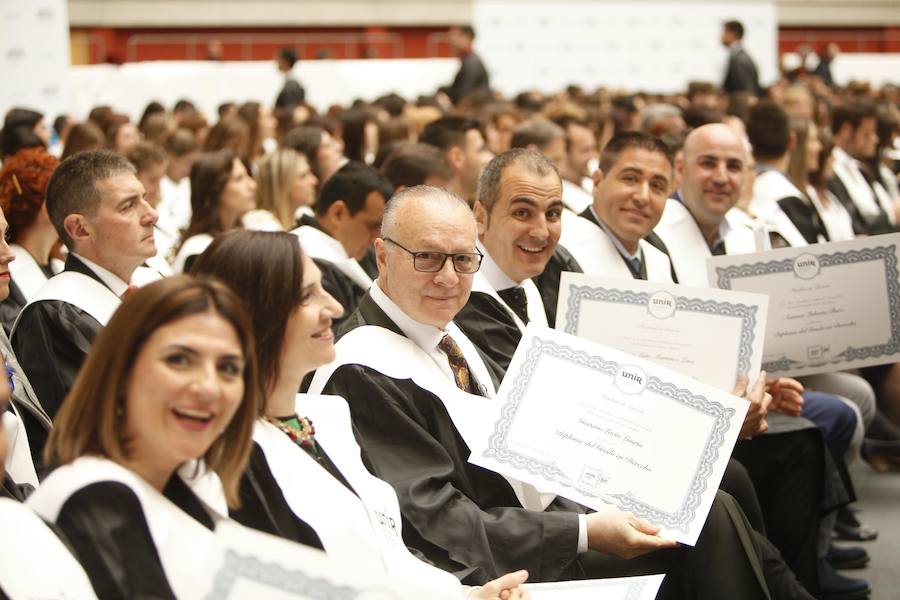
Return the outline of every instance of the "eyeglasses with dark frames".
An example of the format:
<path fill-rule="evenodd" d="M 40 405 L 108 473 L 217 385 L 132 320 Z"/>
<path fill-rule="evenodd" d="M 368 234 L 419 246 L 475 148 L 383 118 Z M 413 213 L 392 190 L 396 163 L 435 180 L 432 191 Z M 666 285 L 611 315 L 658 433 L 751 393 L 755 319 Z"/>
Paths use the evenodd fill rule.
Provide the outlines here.
<path fill-rule="evenodd" d="M 384 242 L 389 242 L 413 256 L 414 270 L 421 272 L 437 272 L 442 270 L 448 258 L 450 258 L 455 271 L 462 274 L 473 274 L 479 270 L 483 257 L 481 253 L 477 251 L 473 253 L 446 253 L 435 251 L 411 251 L 390 238 L 383 238 Z"/>

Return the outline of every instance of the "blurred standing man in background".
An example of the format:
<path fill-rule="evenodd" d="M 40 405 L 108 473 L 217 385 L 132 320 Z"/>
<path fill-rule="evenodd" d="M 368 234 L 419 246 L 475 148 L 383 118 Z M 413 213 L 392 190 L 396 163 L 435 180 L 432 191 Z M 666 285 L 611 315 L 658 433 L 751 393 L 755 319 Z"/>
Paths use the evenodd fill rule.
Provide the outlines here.
<path fill-rule="evenodd" d="M 730 94 L 735 92 L 746 91 L 758 96 L 761 91 L 758 79 L 758 73 L 755 63 L 743 47 L 742 40 L 744 33 L 744 26 L 739 21 L 729 21 L 724 23 L 721 40 L 724 46 L 728 47 L 729 55 L 727 69 L 722 87 L 725 93 Z"/>
<path fill-rule="evenodd" d="M 452 84 L 444 91 L 455 106 L 465 96 L 475 91 L 490 91 L 488 74 L 480 58 L 474 51 L 472 45 L 475 38 L 474 29 L 468 25 L 451 27 L 448 33 L 449 40 L 454 50 L 461 59 L 461 64 Z"/>

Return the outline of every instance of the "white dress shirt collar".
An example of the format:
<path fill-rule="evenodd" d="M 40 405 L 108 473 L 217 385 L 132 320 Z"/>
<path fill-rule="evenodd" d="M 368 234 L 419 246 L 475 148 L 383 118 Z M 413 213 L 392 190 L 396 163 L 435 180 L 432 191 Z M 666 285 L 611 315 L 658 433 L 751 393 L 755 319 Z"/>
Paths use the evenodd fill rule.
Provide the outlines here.
<path fill-rule="evenodd" d="M 128 289 L 129 284 L 121 279 L 115 274 L 80 255 L 72 251 L 72 255 L 82 262 L 101 279 L 102 282 L 117 296 L 121 297 L 124 292 Z"/>
<path fill-rule="evenodd" d="M 510 278 L 494 260 L 484 246 L 480 242 L 476 245 L 478 249 L 484 256 L 481 264 L 480 271 L 493 289 L 498 291 L 520 286 L 522 282 L 517 282 Z"/>
<path fill-rule="evenodd" d="M 409 316 L 391 299 L 381 290 L 379 279 L 370 287 L 370 293 L 373 300 L 397 326 L 403 334 L 421 348 L 427 352 L 433 351 L 446 333 L 446 330 L 418 322 Z"/>
<path fill-rule="evenodd" d="M 599 216 L 596 212 L 593 206 L 591 206 L 590 210 L 600 227 L 611 240 L 615 248 L 621 256 L 627 260 L 642 260 L 640 249 L 640 245 L 638 245 L 638 250 L 633 254 L 626 249 L 622 243 Z"/>

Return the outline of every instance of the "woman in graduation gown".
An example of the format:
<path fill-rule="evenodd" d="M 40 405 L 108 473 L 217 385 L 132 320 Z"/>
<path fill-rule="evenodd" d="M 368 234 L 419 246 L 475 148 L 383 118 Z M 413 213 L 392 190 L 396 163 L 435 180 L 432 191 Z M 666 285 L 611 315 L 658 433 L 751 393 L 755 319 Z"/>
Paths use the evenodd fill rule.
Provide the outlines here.
<path fill-rule="evenodd" d="M 9 266 L 11 278 L 9 295 L 0 305 L 0 320 L 8 335 L 20 311 L 47 279 L 63 269 L 62 262 L 51 258 L 51 252 L 58 237 L 46 211 L 44 201 L 47 184 L 59 161 L 42 147 L 22 150 L 6 160 L 0 173 L 0 204 L 9 224 L 10 247 L 16 255 L 16 260 Z"/>
<path fill-rule="evenodd" d="M 254 446 L 249 468 L 241 483 L 241 508 L 229 514 L 239 523 L 295 541 L 323 548 L 329 556 L 360 566 L 368 565 L 400 579 L 461 596 L 464 591 L 457 578 L 415 557 L 403 543 L 398 499 L 390 486 L 367 471 L 352 431 L 348 405 L 342 397 L 296 394 L 303 377 L 335 356 L 331 323 L 343 308 L 321 287 L 321 275 L 311 259 L 303 253 L 296 237 L 286 233 L 238 231 L 218 237 L 196 261 L 193 273 L 198 276 L 213 276 L 227 283 L 245 302 L 253 319 L 264 407 L 254 429 Z M 505 597 L 516 598 L 528 595 L 519 586 L 528 575 L 520 570 L 468 591 L 470 598 L 496 598 L 506 589 Z"/>
<path fill-rule="evenodd" d="M 189 576 L 201 572 L 200 557 L 192 557 L 214 526 L 212 517 L 175 471 L 199 458 L 219 477 L 226 501 L 233 507 L 237 501 L 239 480 L 249 453 L 254 419 L 258 410 L 250 323 L 240 303 L 225 286 L 211 281 L 201 282 L 185 276 L 159 281 L 129 295 L 98 338 L 58 416 L 45 449 L 48 464 L 59 465 L 28 500 L 28 505 L 63 532 L 71 543 L 99 598 L 174 598 Z"/>
<path fill-rule="evenodd" d="M 58 533 L 41 520 L 36 514 L 20 502 L 18 496 L 2 493 L 0 497 L 0 535 L 5 540 L 0 546 L 0 600 L 23 598 L 68 598 L 74 600 L 90 600 L 96 598 L 87 576 Z M 0 415 L 5 415 L 9 408 L 13 384 L 8 380 L 6 368 L 0 368 Z M 4 468 L 9 450 L 9 440 L 4 426 L 0 425 L 0 479 L 4 479 L 4 493 L 9 483 Z M 49 572 L 53 573 L 52 578 L 44 575 Z"/>
<path fill-rule="evenodd" d="M 191 219 L 172 263 L 173 272 L 180 273 L 189 271 L 193 261 L 210 243 L 216 235 L 229 230 L 242 227 L 242 218 L 256 207 L 256 184 L 246 165 L 232 148 L 199 155 L 191 167 L 190 177 L 191 189 Z"/>

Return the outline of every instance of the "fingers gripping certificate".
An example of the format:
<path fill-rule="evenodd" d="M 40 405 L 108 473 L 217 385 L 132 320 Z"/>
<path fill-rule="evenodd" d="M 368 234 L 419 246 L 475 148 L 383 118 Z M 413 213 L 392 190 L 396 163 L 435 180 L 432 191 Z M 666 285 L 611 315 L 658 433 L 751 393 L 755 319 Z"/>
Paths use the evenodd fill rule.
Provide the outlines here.
<path fill-rule="evenodd" d="M 770 299 L 762 368 L 771 374 L 796 376 L 900 361 L 900 234 L 888 234 L 851 241 L 776 250 L 763 253 L 708 258 L 707 266 L 711 285 L 723 289 L 747 291 L 769 294 Z"/>
<path fill-rule="evenodd" d="M 768 299 L 762 295 L 633 280 L 614 279 L 566 272 L 562 276 L 559 295 L 557 329 L 634 354 L 693 377 L 727 391 L 733 390 L 737 375 L 746 374 L 751 384 L 758 378 L 762 358 Z"/>
<path fill-rule="evenodd" d="M 490 404 L 482 443 L 472 448 L 471 462 L 594 508 L 610 503 L 662 527 L 661 535 L 693 546 L 702 528 L 749 404 L 744 400 L 652 362 L 551 329 L 528 326 L 497 395 L 497 401 Z"/>

